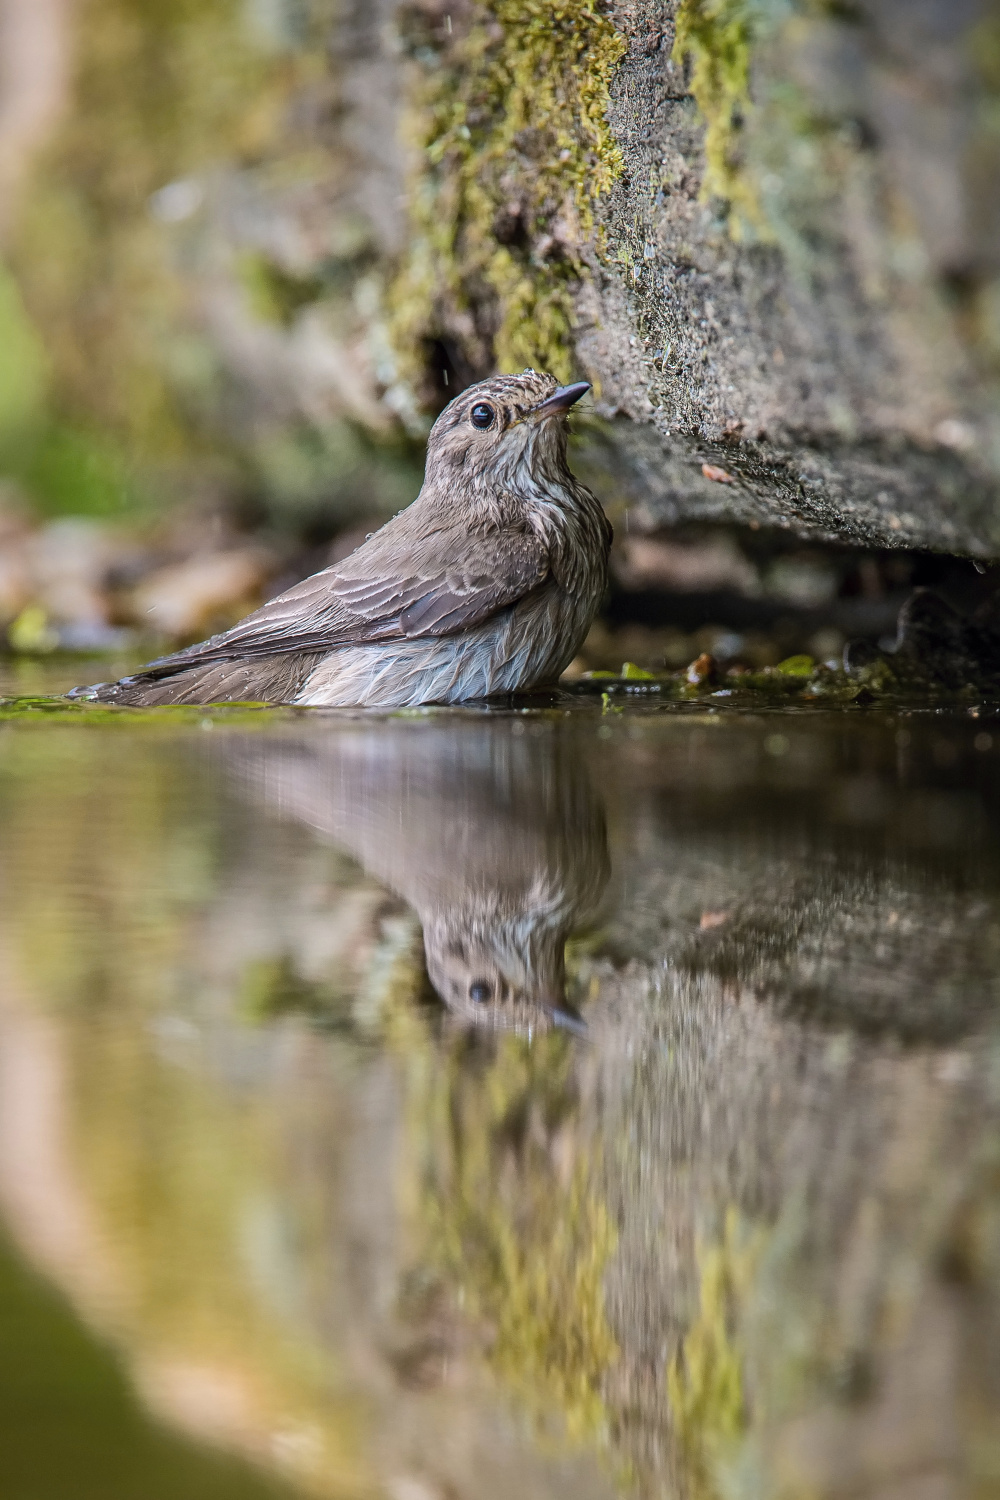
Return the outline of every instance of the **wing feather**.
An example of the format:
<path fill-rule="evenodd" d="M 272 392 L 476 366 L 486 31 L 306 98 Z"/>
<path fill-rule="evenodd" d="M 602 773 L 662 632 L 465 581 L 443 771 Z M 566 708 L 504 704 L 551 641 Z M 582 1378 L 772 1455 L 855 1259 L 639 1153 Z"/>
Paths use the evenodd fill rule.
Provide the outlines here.
<path fill-rule="evenodd" d="M 438 527 L 414 536 L 412 526 L 401 525 L 412 513 L 402 513 L 345 560 L 314 575 L 269 602 L 228 631 L 152 663 L 139 675 L 143 678 L 168 676 L 184 668 L 243 657 L 256 658 L 279 653 L 325 651 L 341 646 L 451 634 L 483 622 L 541 586 L 550 572 L 547 551 L 530 529 L 502 528 L 471 535 L 463 526 Z"/>

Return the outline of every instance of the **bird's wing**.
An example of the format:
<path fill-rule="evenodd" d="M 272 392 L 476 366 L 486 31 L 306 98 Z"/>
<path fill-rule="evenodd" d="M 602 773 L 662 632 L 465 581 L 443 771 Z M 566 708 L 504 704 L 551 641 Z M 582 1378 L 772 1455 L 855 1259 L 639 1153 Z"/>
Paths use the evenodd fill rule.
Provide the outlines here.
<path fill-rule="evenodd" d="M 332 591 L 352 620 L 361 621 L 380 639 L 386 631 L 392 636 L 406 637 L 447 635 L 480 623 L 541 585 L 548 573 L 549 563 L 545 548 L 530 529 L 496 528 L 470 535 L 464 527 L 454 525 L 427 533 L 400 558 L 389 539 L 367 557 L 363 547 L 337 567 Z M 368 546 L 380 541 L 384 533 L 378 533 Z"/>
<path fill-rule="evenodd" d="M 166 676 L 189 666 L 241 657 L 257 657 L 280 653 L 322 651 L 345 645 L 450 634 L 481 623 L 543 584 L 550 566 L 545 548 L 529 529 L 502 528 L 470 535 L 464 527 L 453 525 L 429 531 L 415 538 L 393 530 L 392 522 L 341 563 L 317 573 L 271 601 L 226 632 L 152 663 L 141 675 Z"/>

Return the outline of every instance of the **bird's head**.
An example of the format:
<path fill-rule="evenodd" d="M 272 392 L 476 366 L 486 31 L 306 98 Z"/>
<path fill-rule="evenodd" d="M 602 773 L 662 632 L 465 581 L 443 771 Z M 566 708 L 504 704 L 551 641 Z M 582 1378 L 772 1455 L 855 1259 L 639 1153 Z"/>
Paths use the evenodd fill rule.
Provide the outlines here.
<path fill-rule="evenodd" d="M 435 422 L 428 440 L 427 479 L 432 483 L 476 482 L 481 479 L 516 486 L 518 473 L 526 468 L 537 478 L 548 471 L 558 481 L 566 472 L 566 412 L 591 388 L 586 381 L 560 387 L 553 376 L 529 369 L 518 375 L 496 376 L 468 387 L 448 405 Z"/>
<path fill-rule="evenodd" d="M 525 1033 L 560 1028 L 584 1035 L 585 1023 L 566 1005 L 564 949 L 567 933 L 565 917 L 547 921 L 531 905 L 518 904 L 502 915 L 499 905 L 474 903 L 476 909 L 439 913 L 424 922 L 424 947 L 428 977 L 440 998 L 460 1021 L 489 1029 Z"/>

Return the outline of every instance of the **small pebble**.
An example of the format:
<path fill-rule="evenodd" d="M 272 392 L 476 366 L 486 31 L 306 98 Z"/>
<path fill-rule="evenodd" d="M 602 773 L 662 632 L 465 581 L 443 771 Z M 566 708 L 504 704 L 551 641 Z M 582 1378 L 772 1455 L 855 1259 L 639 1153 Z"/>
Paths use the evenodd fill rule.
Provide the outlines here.
<path fill-rule="evenodd" d="M 706 682 L 713 680 L 716 674 L 717 666 L 715 659 L 710 653 L 702 653 L 687 667 L 686 678 L 691 685 L 700 685 Z"/>

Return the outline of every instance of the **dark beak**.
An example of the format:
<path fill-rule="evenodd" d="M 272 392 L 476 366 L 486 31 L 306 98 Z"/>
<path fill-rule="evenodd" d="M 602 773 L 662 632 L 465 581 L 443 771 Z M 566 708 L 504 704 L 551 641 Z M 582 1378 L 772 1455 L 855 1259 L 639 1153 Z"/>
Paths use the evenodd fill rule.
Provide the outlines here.
<path fill-rule="evenodd" d="M 563 414 L 591 389 L 590 382 L 578 382 L 558 389 L 535 408 L 532 414 L 537 417 L 546 417 Z"/>
<path fill-rule="evenodd" d="M 586 1022 L 576 1013 L 564 1008 L 557 1006 L 551 1009 L 550 1016 L 553 1026 L 559 1029 L 565 1030 L 580 1038 L 585 1038 L 589 1035 Z"/>

